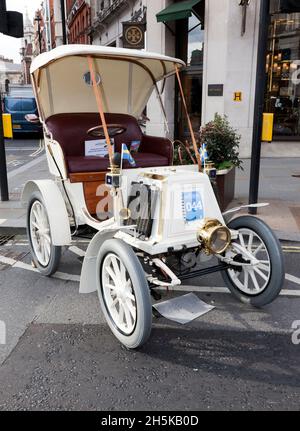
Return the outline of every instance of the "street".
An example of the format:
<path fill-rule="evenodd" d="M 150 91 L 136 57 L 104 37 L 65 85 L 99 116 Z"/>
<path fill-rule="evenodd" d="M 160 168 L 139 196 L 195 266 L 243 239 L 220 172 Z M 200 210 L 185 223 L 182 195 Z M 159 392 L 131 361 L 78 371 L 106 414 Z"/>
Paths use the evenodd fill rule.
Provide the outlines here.
<path fill-rule="evenodd" d="M 138 351 L 128 351 L 115 339 L 104 320 L 96 294 L 79 295 L 79 279 L 83 256 L 89 241 L 80 239 L 64 250 L 59 271 L 51 278 L 42 277 L 32 266 L 26 235 L 19 235 L 6 231 L 0 237 L 0 321 L 6 324 L 6 344 L 0 345 L 0 410 L 217 410 L 298 410 L 300 393 L 300 346 L 294 343 L 292 324 L 300 320 L 300 272 L 299 261 L 300 243 L 282 241 L 286 265 L 286 279 L 281 296 L 272 304 L 260 310 L 238 303 L 225 287 L 221 274 L 216 274 L 196 279 L 172 292 L 161 291 L 162 300 L 191 292 L 216 309 L 184 327 L 162 318 L 154 317 L 152 335 L 148 343 Z M 31 162 L 37 163 L 36 169 L 42 169 L 39 162 L 39 141 L 19 139 L 7 144 L 11 188 L 20 195 L 24 175 L 32 175 Z M 20 166 L 23 174 L 18 174 Z"/>
<path fill-rule="evenodd" d="M 225 286 L 219 274 L 192 281 L 183 291 L 195 291 L 202 300 L 217 307 L 212 312 L 186 326 L 181 326 L 163 319 L 154 319 L 153 332 L 150 341 L 141 350 L 134 352 L 127 351 L 114 338 L 103 319 L 96 294 L 82 295 L 78 293 L 81 262 L 79 250 L 85 250 L 86 242 L 75 243 L 74 248 L 65 250 L 59 272 L 51 279 L 44 278 L 31 268 L 26 237 L 16 237 L 0 247 L 0 286 L 1 294 L 0 317 L 7 325 L 7 346 L 0 346 L 0 409 L 73 410 L 112 410 L 158 409 L 165 410 L 256 409 L 260 410 L 299 409 L 300 383 L 300 346 L 292 345 L 292 322 L 300 319 L 300 269 L 298 263 L 298 251 L 285 253 L 287 273 L 294 276 L 296 283 L 286 280 L 282 296 L 271 305 L 259 310 L 240 304 L 229 294 L 214 292 L 216 287 Z M 205 292 L 196 292 L 200 285 Z"/>

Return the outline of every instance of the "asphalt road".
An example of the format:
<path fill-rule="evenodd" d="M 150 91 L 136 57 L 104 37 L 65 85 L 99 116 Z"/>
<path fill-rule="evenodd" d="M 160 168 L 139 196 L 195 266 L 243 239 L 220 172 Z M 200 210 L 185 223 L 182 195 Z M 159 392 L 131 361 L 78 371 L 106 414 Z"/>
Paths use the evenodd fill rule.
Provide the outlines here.
<path fill-rule="evenodd" d="M 75 243 L 76 249 L 66 249 L 56 278 L 47 279 L 32 270 L 25 237 L 17 237 L 0 247 L 0 319 L 7 324 L 7 344 L 0 347 L 0 410 L 192 410 L 300 410 L 300 346 L 292 343 L 292 323 L 300 318 L 300 272 L 298 251 L 285 253 L 287 273 L 295 277 L 294 281 L 286 281 L 284 290 L 293 291 L 296 296 L 284 295 L 260 311 L 238 303 L 230 294 L 214 292 L 214 288 L 225 286 L 220 276 L 216 275 L 193 281 L 185 289 L 193 291 L 200 286 L 205 287 L 205 292 L 195 292 L 204 301 L 217 307 L 212 311 L 189 325 L 181 326 L 162 318 L 154 320 L 152 336 L 148 344 L 138 351 L 132 352 L 125 350 L 112 335 L 106 324 L 100 311 L 96 294 L 82 295 L 78 293 L 78 278 L 82 262 L 77 252 L 86 248 L 86 242 Z M 176 292 L 168 296 L 185 294 Z"/>

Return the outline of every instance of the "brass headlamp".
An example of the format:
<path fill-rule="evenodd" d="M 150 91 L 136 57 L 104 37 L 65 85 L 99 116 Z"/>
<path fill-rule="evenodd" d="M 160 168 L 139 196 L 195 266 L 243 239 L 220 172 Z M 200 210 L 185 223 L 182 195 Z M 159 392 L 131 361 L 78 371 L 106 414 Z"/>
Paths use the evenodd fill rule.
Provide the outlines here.
<path fill-rule="evenodd" d="M 203 222 L 202 226 L 198 229 L 197 234 L 197 239 L 203 248 L 206 254 L 210 255 L 213 254 L 221 254 L 225 252 L 229 246 L 231 242 L 231 234 L 230 230 L 216 219 L 210 219 L 206 218 Z"/>

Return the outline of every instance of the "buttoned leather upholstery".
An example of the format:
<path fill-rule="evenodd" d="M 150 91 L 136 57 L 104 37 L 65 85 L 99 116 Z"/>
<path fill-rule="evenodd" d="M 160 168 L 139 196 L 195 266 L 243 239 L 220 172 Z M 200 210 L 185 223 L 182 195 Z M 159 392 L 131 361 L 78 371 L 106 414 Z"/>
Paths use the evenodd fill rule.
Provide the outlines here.
<path fill-rule="evenodd" d="M 108 170 L 109 164 L 108 158 L 96 157 L 85 157 L 85 141 L 95 139 L 88 136 L 87 131 L 91 128 L 101 124 L 101 120 L 98 113 L 73 113 L 71 114 L 59 114 L 49 117 L 46 121 L 46 125 L 54 140 L 58 141 L 62 148 L 69 173 L 94 172 L 104 172 Z M 148 136 L 143 134 L 135 118 L 129 115 L 123 114 L 105 114 L 107 124 L 118 124 L 126 126 L 126 131 L 114 137 L 115 145 L 115 151 L 120 153 L 122 143 L 125 143 L 129 149 L 132 141 L 142 141 L 138 153 L 133 155 L 136 162 L 137 167 L 144 167 L 167 166 L 172 164 L 173 156 L 173 149 L 172 144 L 169 139 Z M 124 168 L 130 168 L 128 163 L 124 161 Z"/>

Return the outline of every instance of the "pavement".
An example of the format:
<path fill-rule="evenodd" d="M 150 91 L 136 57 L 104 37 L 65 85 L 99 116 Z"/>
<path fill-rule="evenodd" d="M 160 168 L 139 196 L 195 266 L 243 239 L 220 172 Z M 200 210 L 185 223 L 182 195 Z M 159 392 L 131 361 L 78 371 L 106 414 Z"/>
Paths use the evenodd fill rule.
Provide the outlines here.
<path fill-rule="evenodd" d="M 10 200 L 7 202 L 0 202 L 0 228 L 17 229 L 26 228 L 26 208 L 22 207 L 21 201 L 20 201 L 23 188 L 27 181 L 34 179 L 45 179 L 50 178 L 45 153 L 43 149 L 43 141 L 35 139 L 23 139 L 6 140 L 6 151 L 9 191 L 9 196 Z"/>

